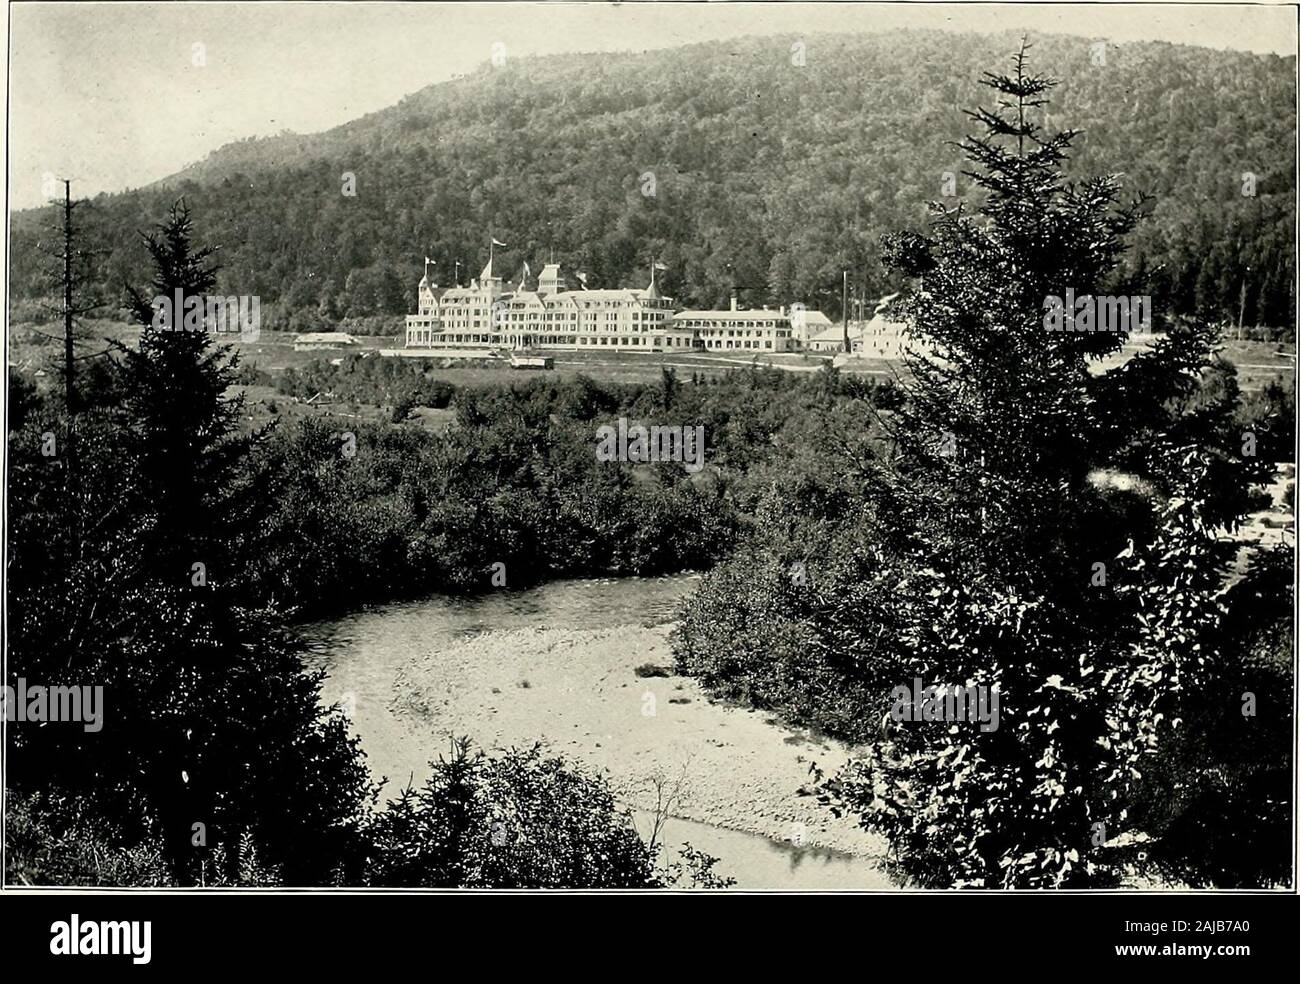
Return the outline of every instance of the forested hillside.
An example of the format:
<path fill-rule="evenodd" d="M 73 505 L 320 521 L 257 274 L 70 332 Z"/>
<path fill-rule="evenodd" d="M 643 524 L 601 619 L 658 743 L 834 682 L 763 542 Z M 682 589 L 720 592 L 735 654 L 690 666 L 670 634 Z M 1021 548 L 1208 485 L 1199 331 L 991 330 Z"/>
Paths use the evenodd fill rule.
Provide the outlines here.
<path fill-rule="evenodd" d="M 301 329 L 342 317 L 407 312 L 424 254 L 436 258 L 439 282 L 448 283 L 458 257 L 463 280 L 484 262 L 488 230 L 511 247 L 498 254 L 506 272 L 553 256 L 588 274 L 591 287 L 642 283 L 652 256 L 665 263 L 664 288 L 686 305 L 717 305 L 734 285 L 748 304 L 803 302 L 838 315 L 842 267 L 871 298 L 895 285 L 879 263 L 879 235 L 925 223 L 924 201 L 971 195 L 954 146 L 969 123 L 961 111 L 988 101 L 977 81 L 986 66 L 1004 64 L 1018 38 L 907 31 L 865 36 L 811 36 L 793 53 L 795 38 L 771 37 L 637 54 L 597 54 L 515 59 L 415 93 L 395 106 L 322 134 L 250 140 L 231 145 L 159 185 L 96 198 L 84 217 L 93 245 L 106 251 L 92 261 L 110 304 L 148 269 L 136 235 L 183 193 L 210 240 L 222 243 L 222 291 L 261 296 L 265 323 Z M 1083 130 L 1067 170 L 1074 177 L 1120 170 L 1125 192 L 1155 195 L 1126 262 L 1135 287 L 1152 296 L 1157 313 L 1192 312 L 1277 326 L 1293 321 L 1295 59 L 1154 43 L 1105 46 L 1104 64 L 1084 38 L 1032 38 L 1034 62 L 1060 81 L 1049 118 Z M 36 209 L 13 218 L 13 314 L 34 317 L 48 260 L 34 247 L 53 217 Z M 355 196 L 343 194 L 345 171 L 355 176 Z"/>

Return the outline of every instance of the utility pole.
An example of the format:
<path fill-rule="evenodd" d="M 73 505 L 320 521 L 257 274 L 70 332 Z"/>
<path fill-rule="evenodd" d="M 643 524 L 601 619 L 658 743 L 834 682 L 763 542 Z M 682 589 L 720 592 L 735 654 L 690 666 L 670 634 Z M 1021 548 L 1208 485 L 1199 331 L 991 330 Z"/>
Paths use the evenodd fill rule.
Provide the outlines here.
<path fill-rule="evenodd" d="M 64 179 L 65 193 L 63 205 L 63 304 L 65 400 L 68 417 L 68 441 L 71 446 L 75 411 L 74 358 L 72 290 L 73 286 L 72 269 L 72 248 L 73 238 L 72 213 L 74 206 L 70 194 L 70 179 Z"/>
<path fill-rule="evenodd" d="M 843 336 L 843 344 L 845 353 L 851 354 L 851 347 L 848 323 L 849 316 L 848 295 L 847 269 L 843 269 L 843 276 L 842 298 Z"/>
<path fill-rule="evenodd" d="M 85 202 L 71 198 L 71 179 L 62 179 L 65 194 L 60 198 L 52 198 L 49 204 L 61 210 L 61 222 L 56 233 L 62 247 L 56 252 L 52 250 L 46 254 L 60 263 L 60 270 L 50 279 L 61 288 L 61 299 L 58 309 L 63 325 L 63 364 L 64 392 L 67 417 L 67 432 L 66 443 L 69 462 L 69 478 L 75 477 L 76 462 L 75 447 L 75 420 L 80 408 L 76 382 L 76 365 L 79 358 L 87 358 L 76 354 L 77 319 L 96 310 L 98 305 L 78 298 L 87 278 L 86 273 L 75 263 L 97 252 L 80 245 L 80 233 L 74 221 L 74 210 Z"/>
<path fill-rule="evenodd" d="M 76 318 L 95 309 L 95 305 L 77 305 L 75 297 L 83 276 L 74 269 L 74 256 L 86 257 L 88 251 L 77 248 L 78 232 L 74 224 L 74 211 L 82 202 L 72 200 L 70 187 L 71 179 L 63 179 L 64 193 L 61 201 L 55 199 L 52 203 L 62 210 L 61 234 L 62 248 L 57 257 L 63 262 L 59 278 L 62 288 L 61 311 L 63 324 L 64 390 L 67 420 L 63 454 L 66 461 L 65 476 L 65 492 L 77 559 L 82 559 L 84 548 L 80 499 L 80 468 L 75 426 L 79 403 L 75 382 L 77 355 L 75 349 Z"/>
<path fill-rule="evenodd" d="M 1246 303 L 1248 276 L 1250 269 L 1249 265 L 1247 265 L 1243 274 L 1239 300 L 1239 312 L 1237 324 L 1237 340 L 1240 341 L 1242 336 L 1244 317 L 1244 311 Z"/>

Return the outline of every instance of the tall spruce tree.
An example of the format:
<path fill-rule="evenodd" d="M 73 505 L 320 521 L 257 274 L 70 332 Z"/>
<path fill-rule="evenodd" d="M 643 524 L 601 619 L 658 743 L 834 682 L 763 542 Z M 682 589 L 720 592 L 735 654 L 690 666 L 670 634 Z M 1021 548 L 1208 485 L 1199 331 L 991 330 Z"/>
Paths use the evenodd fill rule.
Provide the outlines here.
<path fill-rule="evenodd" d="M 984 199 L 975 213 L 938 206 L 930 235 L 903 234 L 887 241 L 887 259 L 916 282 L 905 312 L 918 345 L 904 407 L 886 421 L 899 452 L 880 468 L 879 501 L 860 590 L 832 616 L 849 644 L 871 652 L 877 673 L 883 661 L 899 686 L 981 687 L 999 696 L 997 728 L 950 720 L 933 704 L 920 720 L 905 720 L 901 698 L 880 739 L 826 787 L 830 798 L 888 837 L 904 875 L 929 886 L 1040 887 L 1113 884 L 1134 864 L 1131 806 L 1146 763 L 1177 726 L 1182 693 L 1214 657 L 1207 642 L 1218 615 L 1225 550 L 1214 534 L 1245 496 L 1214 496 L 1215 482 L 1242 491 L 1252 472 L 1213 425 L 1178 417 L 1208 359 L 1212 332 L 1175 325 L 1154 349 L 1104 373 L 1097 362 L 1124 344 L 1126 332 L 1051 330 L 1052 297 L 1104 295 L 1142 202 L 1121 206 L 1114 176 L 1068 184 L 1061 174 L 1074 131 L 1045 134 L 1036 120 L 1055 81 L 1029 73 L 1023 46 L 1009 75 L 985 74 L 997 106 L 970 114 L 983 131 L 962 144 Z"/>
<path fill-rule="evenodd" d="M 139 347 L 123 349 L 125 375 L 129 381 L 126 406 L 135 424 L 135 466 L 154 521 L 147 532 L 158 570 L 174 564 L 178 575 L 189 580 L 194 563 L 202 563 L 213 581 L 230 583 L 230 571 L 223 564 L 241 528 L 233 521 L 242 480 L 238 463 L 258 437 L 238 432 L 242 398 L 229 396 L 238 362 L 230 347 L 216 344 L 202 304 L 217 282 L 214 247 L 194 247 L 192 219 L 183 199 L 173 205 L 166 223 L 142 236 L 155 270 L 148 292 L 128 288 L 128 303 L 141 332 Z M 183 303 L 197 300 L 198 308 L 187 313 Z"/>
<path fill-rule="evenodd" d="M 139 349 L 126 350 L 122 364 L 130 440 L 127 466 L 140 504 L 133 533 L 138 566 L 128 602 L 137 617 L 118 645 L 131 687 L 122 689 L 122 755 L 139 773 L 135 784 L 162 833 L 167 856 L 182 881 L 208 881 L 213 867 L 236 856 L 225 847 L 251 838 L 262 862 L 290 883 L 322 883 L 348 858 L 369 780 L 340 718 L 324 716 L 319 702 L 320 678 L 305 672 L 297 642 L 285 633 L 278 612 L 251 604 L 246 567 L 250 551 L 275 549 L 275 543 L 257 542 L 260 516 L 271 495 L 249 466 L 249 452 L 260 436 L 240 431 L 240 401 L 229 396 L 236 362 L 228 347 L 215 344 L 211 324 L 174 304 L 176 297 L 202 299 L 217 284 L 212 248 L 195 246 L 190 213 L 180 201 L 160 228 L 144 237 L 155 271 L 149 291 L 130 290 L 129 300 L 142 331 Z M 156 298 L 173 302 L 171 317 L 161 316 Z"/>

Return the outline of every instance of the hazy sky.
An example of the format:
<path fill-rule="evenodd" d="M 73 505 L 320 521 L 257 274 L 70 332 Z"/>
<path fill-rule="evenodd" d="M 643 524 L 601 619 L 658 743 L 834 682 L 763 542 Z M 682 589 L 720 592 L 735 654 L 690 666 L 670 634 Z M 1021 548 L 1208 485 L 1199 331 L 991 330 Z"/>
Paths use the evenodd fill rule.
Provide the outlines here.
<path fill-rule="evenodd" d="M 73 177 L 75 192 L 86 195 L 138 186 L 167 175 L 231 140 L 289 130 L 308 132 L 325 129 L 390 105 L 415 89 L 465 73 L 490 58 L 494 43 L 504 43 L 509 57 L 568 52 L 651 49 L 752 34 L 794 35 L 824 31 L 878 31 L 910 26 L 987 32 L 1012 29 L 1073 34 L 1116 41 L 1157 40 L 1294 55 L 1297 15 L 1286 7 L 1197 5 L 737 3 L 642 4 L 552 3 L 421 4 L 236 3 L 85 4 L 16 2 L 10 6 L 10 189 L 13 208 L 43 202 L 42 176 Z M 195 45 L 201 45 L 203 64 L 196 64 Z"/>

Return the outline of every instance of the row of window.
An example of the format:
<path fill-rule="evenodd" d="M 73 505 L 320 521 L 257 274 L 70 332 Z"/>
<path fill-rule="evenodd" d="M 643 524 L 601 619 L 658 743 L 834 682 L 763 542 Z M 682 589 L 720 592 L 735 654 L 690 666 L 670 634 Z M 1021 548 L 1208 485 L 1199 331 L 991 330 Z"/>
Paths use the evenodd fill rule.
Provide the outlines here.
<path fill-rule="evenodd" d="M 769 329 L 735 329 L 726 331 L 725 337 L 732 338 L 759 338 L 773 336 L 773 331 Z M 780 338 L 788 338 L 791 334 L 790 330 L 784 330 L 776 329 L 773 337 Z M 706 330 L 700 330 L 701 336 L 705 338 L 714 337 L 724 337 L 720 328 L 715 336 Z"/>
<path fill-rule="evenodd" d="M 674 327 L 713 332 L 728 331 L 727 337 L 737 337 L 736 331 L 746 332 L 742 337 L 753 337 L 749 332 L 777 330 L 776 337 L 790 337 L 789 322 L 782 320 L 768 320 L 748 322 L 740 328 L 735 328 L 735 322 L 723 322 L 699 319 L 673 319 Z M 441 320 L 444 325 L 455 327 L 481 326 L 490 316 L 490 308 L 476 307 L 471 309 L 448 308 L 443 310 Z M 521 319 L 519 309 L 509 309 L 504 316 L 506 321 L 547 322 L 579 322 L 582 318 L 578 312 L 524 312 Z M 667 312 L 633 312 L 630 319 L 634 322 L 644 321 L 660 325 L 669 318 Z M 612 323 L 619 321 L 618 312 L 604 311 L 604 321 Z M 420 311 L 420 317 L 438 317 L 434 310 L 425 308 Z"/>
<path fill-rule="evenodd" d="M 421 344 L 444 346 L 467 345 L 509 345 L 532 344 L 541 346 L 560 345 L 631 347 L 694 347 L 692 339 L 686 337 L 662 336 L 657 338 L 631 335 L 627 336 L 605 336 L 591 337 L 575 335 L 516 335 L 449 333 L 412 329 L 407 336 L 407 346 L 412 347 Z"/>
<path fill-rule="evenodd" d="M 769 340 L 760 341 L 756 340 L 750 341 L 734 341 L 728 340 L 724 341 L 720 339 L 705 339 L 702 346 L 708 349 L 730 349 L 753 350 L 774 349 L 773 341 Z"/>
<path fill-rule="evenodd" d="M 716 334 L 701 330 L 698 341 L 683 336 L 668 336 L 665 344 L 675 347 L 691 347 L 695 345 L 710 349 L 782 349 L 788 347 L 789 342 L 773 345 L 772 339 L 783 340 L 790 339 L 792 332 L 788 329 L 719 329 Z M 620 331 L 628 334 L 625 340 L 613 334 L 613 345 L 642 345 L 638 332 L 659 332 L 664 325 L 638 324 L 626 325 L 588 323 L 570 329 L 586 333 L 596 332 L 590 344 L 611 344 L 610 334 Z M 407 337 L 430 339 L 436 336 L 445 343 L 461 343 L 469 339 L 453 335 L 456 331 L 484 329 L 484 319 L 474 318 L 439 322 L 435 319 L 424 325 L 412 324 Z M 494 327 L 491 334 L 473 335 L 473 341 L 495 344 L 507 343 L 516 336 L 503 336 L 502 330 L 523 327 L 516 319 L 508 319 L 506 324 Z M 558 341 L 543 341 L 538 344 L 586 344 L 589 336 L 585 335 L 544 336 Z M 673 322 L 668 328 L 683 329 L 682 322 Z M 644 344 L 655 344 L 659 342 L 648 340 Z"/>
<path fill-rule="evenodd" d="M 648 301 L 620 301 L 560 302 L 556 305 L 569 309 L 593 310 L 618 309 L 622 310 L 631 309 L 635 311 L 666 311 L 671 309 L 671 302 L 647 300 Z M 439 306 L 445 310 L 485 309 L 495 303 L 502 303 L 514 309 L 535 309 L 537 305 L 520 302 L 498 301 L 486 302 L 481 298 L 474 301 L 444 302 Z M 426 304 L 422 298 L 419 306 L 432 308 L 440 305 Z"/>
<path fill-rule="evenodd" d="M 698 319 L 679 319 L 678 323 L 686 327 L 708 330 L 718 330 L 732 328 L 737 325 L 737 321 L 725 321 Z M 743 327 L 751 328 L 768 329 L 782 327 L 789 328 L 789 322 L 783 318 L 778 320 L 748 320 L 742 323 Z"/>
<path fill-rule="evenodd" d="M 570 326 L 571 330 L 590 332 L 597 331 L 610 331 L 651 332 L 668 328 L 676 328 L 676 325 L 647 324 L 618 325 L 615 321 L 602 324 L 590 323 Z M 458 319 L 449 321 L 444 319 L 440 321 L 435 320 L 427 325 L 437 330 L 476 329 L 485 327 L 483 319 Z M 501 325 L 495 326 L 494 330 L 499 331 L 503 329 L 522 327 L 528 323 L 507 317 Z M 426 325 L 413 323 L 412 328 L 426 327 Z"/>

